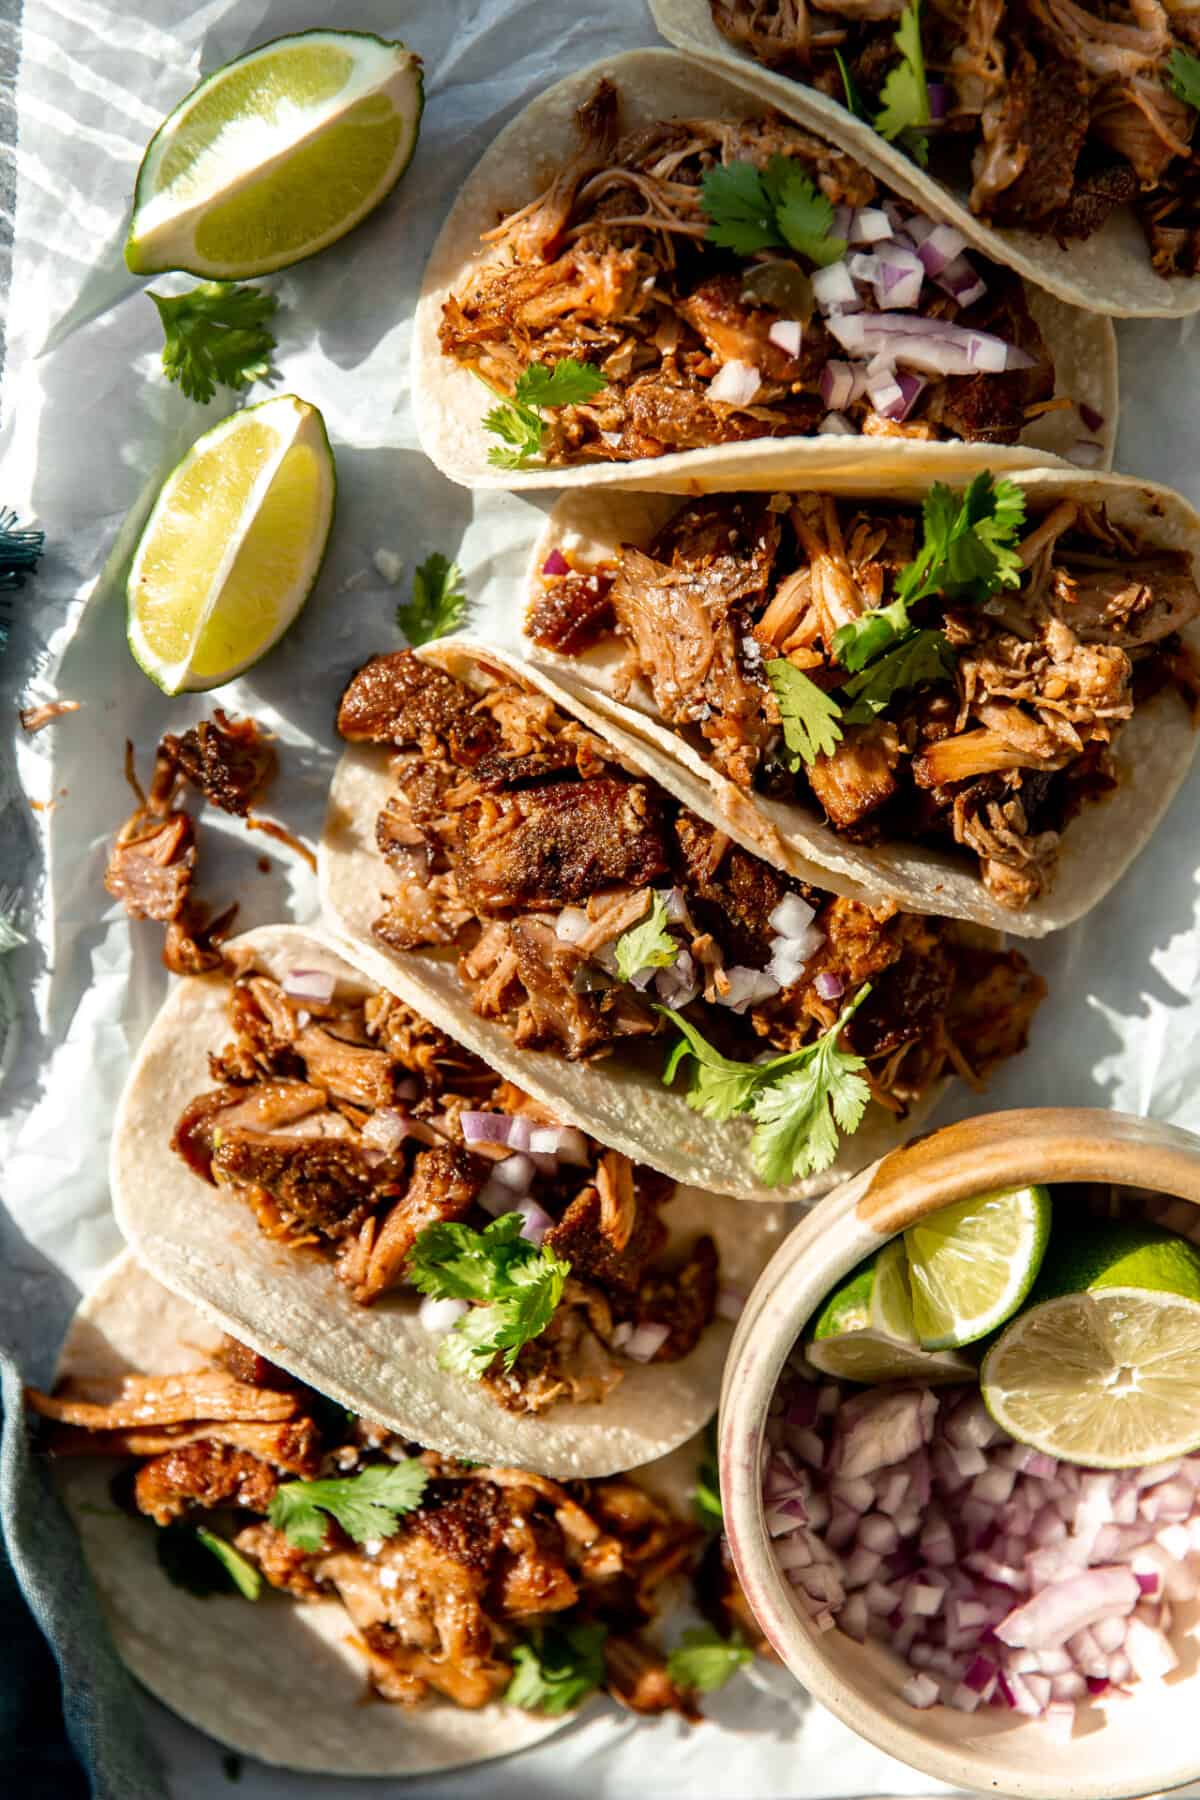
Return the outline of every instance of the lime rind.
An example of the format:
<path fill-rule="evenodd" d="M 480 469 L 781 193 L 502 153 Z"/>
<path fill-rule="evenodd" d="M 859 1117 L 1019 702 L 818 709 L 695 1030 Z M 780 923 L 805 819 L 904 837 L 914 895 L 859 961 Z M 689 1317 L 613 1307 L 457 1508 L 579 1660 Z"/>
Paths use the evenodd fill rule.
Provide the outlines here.
<path fill-rule="evenodd" d="M 239 410 L 200 436 L 164 481 L 133 552 L 127 583 L 127 639 L 132 657 L 148 678 L 169 695 L 187 691 L 206 691 L 230 681 L 256 663 L 278 643 L 298 617 L 317 581 L 332 525 L 336 501 L 336 466 L 321 412 L 294 396 L 285 394 Z M 141 613 L 140 579 L 147 555 L 182 478 L 200 458 L 214 452 L 253 421 L 268 423 L 279 434 L 278 448 L 255 484 L 240 516 L 241 530 L 234 536 L 211 584 L 193 636 L 190 656 L 166 664 L 146 640 Z M 314 449 L 321 476 L 314 530 L 306 551 L 304 577 L 280 598 L 277 628 L 248 654 L 202 680 L 191 673 L 190 660 L 219 599 L 222 582 L 251 531 L 260 503 L 290 450 L 306 442 Z"/>
<path fill-rule="evenodd" d="M 933 1353 L 922 1350 L 916 1339 L 909 1298 L 907 1260 L 903 1238 L 895 1238 L 852 1272 L 827 1298 L 813 1325 L 806 1351 L 809 1361 L 824 1374 L 866 1384 L 902 1380 L 936 1383 L 974 1379 L 977 1372 L 974 1363 L 950 1353 Z"/>
<path fill-rule="evenodd" d="M 146 275 L 174 269 L 209 278 L 239 279 L 266 274 L 299 261 L 338 241 L 385 199 L 406 172 L 416 147 L 424 105 L 421 60 L 401 43 L 364 32 L 314 30 L 272 40 L 214 71 L 187 94 L 154 134 L 139 167 L 124 259 L 132 273 Z M 363 198 L 332 225 L 301 244 L 257 257 L 220 260 L 200 253 L 194 235 L 208 208 L 229 204 L 229 195 L 267 181 L 299 150 L 312 144 L 351 108 L 378 95 L 388 98 L 402 127 L 385 173 Z M 193 166 L 160 188 L 156 182 L 189 119 L 214 95 L 220 85 L 295 47 L 302 52 L 318 45 L 347 54 L 348 79 L 308 108 L 291 108 L 293 125 L 303 116 L 304 130 L 294 130 L 291 137 L 276 129 L 268 155 L 262 155 L 264 133 L 271 129 L 253 115 L 231 118 L 207 154 L 213 176 L 223 168 L 227 180 L 204 183 Z"/>
<path fill-rule="evenodd" d="M 1042 1264 L 1050 1232 L 1051 1204 L 1048 1190 L 1040 1185 L 997 1190 L 942 1208 L 904 1231 L 915 1327 L 922 1348 L 933 1350 L 961 1348 L 986 1338 L 1014 1314 L 1029 1295 Z"/>
<path fill-rule="evenodd" d="M 1168 1461 L 1200 1449 L 1200 1302 L 1159 1289 L 1101 1285 L 1090 1292 L 1063 1294 L 1028 1307 L 1006 1327 L 983 1360 L 980 1385 L 984 1403 L 995 1421 L 1016 1440 L 1068 1462 L 1098 1468 L 1132 1468 Z"/>

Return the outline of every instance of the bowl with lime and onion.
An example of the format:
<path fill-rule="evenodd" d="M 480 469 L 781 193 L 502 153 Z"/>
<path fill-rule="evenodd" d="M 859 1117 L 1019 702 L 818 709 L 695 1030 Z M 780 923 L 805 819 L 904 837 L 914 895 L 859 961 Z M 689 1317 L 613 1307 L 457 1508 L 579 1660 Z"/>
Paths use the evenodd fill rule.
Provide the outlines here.
<path fill-rule="evenodd" d="M 1086 1109 L 1033 1109 L 968 1119 L 907 1146 L 845 1184 L 794 1229 L 748 1298 L 730 1353 L 721 1410 L 720 1461 L 726 1532 L 747 1600 L 770 1643 L 801 1684 L 865 1737 L 931 1776 L 966 1787 L 1043 1800 L 1114 1800 L 1176 1786 L 1200 1777 L 1200 1736 L 1192 1729 L 1200 1651 L 1200 1139 L 1160 1122 Z"/>

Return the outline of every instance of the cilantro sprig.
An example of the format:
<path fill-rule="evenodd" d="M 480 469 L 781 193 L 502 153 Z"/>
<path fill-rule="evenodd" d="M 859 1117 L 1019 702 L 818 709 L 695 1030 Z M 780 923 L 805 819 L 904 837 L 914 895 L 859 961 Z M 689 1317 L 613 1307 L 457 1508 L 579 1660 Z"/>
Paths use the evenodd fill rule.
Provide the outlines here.
<path fill-rule="evenodd" d="M 825 1170 L 836 1158 L 840 1133 L 851 1136 L 861 1123 L 871 1092 L 861 1073 L 866 1061 L 839 1043 L 847 1023 L 869 995 L 871 987 L 865 983 L 828 1030 L 803 1049 L 759 1063 L 738 1063 L 721 1055 L 679 1012 L 659 1007 L 682 1033 L 668 1057 L 661 1080 L 668 1086 L 686 1061 L 692 1061 L 686 1103 L 704 1116 L 719 1121 L 745 1115 L 755 1120 L 750 1157 L 763 1182 L 773 1186 Z"/>
<path fill-rule="evenodd" d="M 438 1363 L 448 1372 L 479 1381 L 502 1351 L 505 1369 L 511 1369 L 522 1346 L 546 1329 L 561 1299 L 570 1264 L 544 1245 L 539 1248 L 521 1235 L 524 1218 L 515 1212 L 501 1215 L 481 1232 L 460 1223 L 439 1222 L 426 1227 L 418 1236 L 407 1262 L 407 1277 L 420 1292 L 433 1297 L 465 1299 L 476 1303 L 443 1338 L 438 1351 Z"/>
<path fill-rule="evenodd" d="M 1017 539 L 1026 513 L 1024 492 L 1009 479 L 995 480 L 989 471 L 981 471 L 961 495 L 943 483 L 934 483 L 923 504 L 923 542 L 915 559 L 900 572 L 893 601 L 842 626 L 834 638 L 833 651 L 844 667 L 856 673 L 891 649 L 912 630 L 911 607 L 936 592 L 951 600 L 980 601 L 1001 587 L 1019 587 L 1022 567 Z"/>
<path fill-rule="evenodd" d="M 762 170 L 749 161 L 738 160 L 709 169 L 702 180 L 702 205 L 709 219 L 707 241 L 747 257 L 764 248 L 793 249 L 820 267 L 836 261 L 845 253 L 847 241 L 829 236 L 835 214 L 832 204 L 792 159 L 776 153 Z"/>
<path fill-rule="evenodd" d="M 385 1539 L 395 1533 L 398 1517 L 418 1507 L 428 1476 L 421 1462 L 413 1460 L 371 1466 L 354 1477 L 294 1481 L 281 1484 L 271 1501 L 268 1513 L 269 1524 L 282 1531 L 293 1545 L 307 1551 L 319 1551 L 324 1544 L 329 1518 L 334 1519 L 349 1536 L 360 1544 L 374 1538 Z"/>
<path fill-rule="evenodd" d="M 601 1623 L 537 1629 L 513 1650 L 514 1672 L 503 1698 L 508 1704 L 554 1717 L 573 1709 L 605 1680 L 604 1645 L 608 1629 Z"/>
<path fill-rule="evenodd" d="M 896 642 L 894 646 L 850 679 L 840 691 L 845 722 L 849 724 L 866 724 L 879 716 L 900 692 L 951 678 L 954 668 L 954 657 L 944 633 L 939 629 L 918 628 Z"/>
<path fill-rule="evenodd" d="M 531 363 L 516 380 L 512 399 L 505 399 L 484 416 L 484 428 L 504 441 L 488 450 L 488 461 L 492 466 L 520 470 L 542 451 L 544 429 L 543 410 L 586 403 L 609 384 L 604 371 L 570 357 L 551 365 Z"/>
<path fill-rule="evenodd" d="M 155 1546 L 158 1563 L 172 1584 L 199 1598 L 236 1592 L 249 1601 L 256 1601 L 261 1594 L 262 1573 L 228 1541 L 204 1527 L 176 1521 L 157 1532 Z"/>
<path fill-rule="evenodd" d="M 1173 50 L 1166 64 L 1166 72 L 1170 89 L 1176 96 L 1194 109 L 1200 110 L 1200 58 L 1178 47 Z"/>
<path fill-rule="evenodd" d="M 468 599 L 462 587 L 463 577 L 459 565 L 439 552 L 434 552 L 414 571 L 411 598 L 397 606 L 396 620 L 409 645 L 418 646 L 457 630 L 464 621 Z"/>
<path fill-rule="evenodd" d="M 720 1493 L 718 1456 L 715 1419 L 705 1428 L 704 1450 L 697 1467 L 696 1478 L 691 1497 L 693 1514 L 697 1522 L 709 1533 L 719 1532 L 724 1527 L 723 1506 Z"/>
<path fill-rule="evenodd" d="M 837 699 L 827 694 L 785 657 L 767 661 L 765 668 L 780 713 L 787 755 L 785 761 L 794 774 L 803 765 L 811 765 L 819 756 L 832 754 L 843 735 Z"/>
<path fill-rule="evenodd" d="M 923 167 L 928 164 L 928 145 L 924 130 L 933 122 L 920 29 L 920 0 L 911 0 L 902 10 L 893 41 L 901 59 L 888 74 L 881 93 L 882 106 L 873 122 L 875 131 L 889 141 L 899 140 L 903 148 Z"/>
<path fill-rule="evenodd" d="M 207 282 L 177 297 L 150 292 L 164 328 L 163 367 L 168 379 L 179 384 L 185 396 L 202 404 L 212 399 L 218 385 L 237 390 L 269 377 L 276 339 L 265 323 L 277 310 L 277 298 L 248 284 Z"/>
<path fill-rule="evenodd" d="M 684 1630 L 680 1644 L 669 1653 L 667 1660 L 668 1673 L 675 1684 L 698 1693 L 710 1693 L 722 1687 L 737 1670 L 753 1662 L 753 1651 L 736 1630 L 727 1640 L 710 1625 Z"/>
<path fill-rule="evenodd" d="M 616 941 L 615 954 L 618 972 L 623 981 L 629 982 L 643 969 L 667 967 L 675 963 L 680 946 L 671 935 L 665 899 L 661 893 L 653 891 L 649 912 L 636 924 L 625 931 Z"/>

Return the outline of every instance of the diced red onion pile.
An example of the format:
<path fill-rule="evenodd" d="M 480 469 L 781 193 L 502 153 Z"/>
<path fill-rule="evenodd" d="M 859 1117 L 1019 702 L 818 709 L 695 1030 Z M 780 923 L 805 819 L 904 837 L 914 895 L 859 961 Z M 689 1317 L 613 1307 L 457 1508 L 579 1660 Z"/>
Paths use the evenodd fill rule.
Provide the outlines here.
<path fill-rule="evenodd" d="M 855 432 L 844 409 L 865 396 L 879 416 L 899 423 L 907 419 L 930 377 L 1002 372 L 1033 366 L 1031 355 L 988 332 L 922 316 L 919 310 L 928 281 L 945 291 L 965 310 L 985 296 L 988 288 L 967 253 L 966 238 L 954 227 L 905 210 L 891 200 L 880 206 L 836 209 L 830 236 L 847 240 L 847 253 L 836 262 L 812 273 L 812 296 L 830 331 L 851 360 L 831 359 L 821 372 L 820 387 L 828 412 L 819 429 L 825 436 Z M 723 363 L 707 389 L 710 400 L 739 407 L 753 404 L 762 381 L 758 366 L 732 358 Z M 786 354 L 799 357 L 803 340 L 803 321 L 777 320 L 768 337 Z"/>
<path fill-rule="evenodd" d="M 855 1392 L 789 1368 L 772 1404 L 764 1476 L 766 1520 L 780 1568 L 820 1630 L 838 1627 L 860 1642 L 869 1636 L 887 1644 L 913 1671 L 902 1691 L 915 1708 L 942 1702 L 969 1713 L 984 1703 L 1042 1719 L 1064 1737 L 1071 1736 L 1077 1706 L 1140 1679 L 1162 1678 L 1179 1662 L 1169 1640 L 1173 1603 L 1194 1598 L 1199 1585 L 1188 1559 L 1200 1549 L 1200 1456 L 1128 1471 L 1092 1471 L 1015 1443 L 991 1420 L 976 1390 L 885 1387 Z"/>
<path fill-rule="evenodd" d="M 815 909 L 794 892 L 780 900 L 767 919 L 773 931 L 767 965 L 761 970 L 738 964 L 725 967 L 728 988 L 714 995 L 715 1001 L 739 1014 L 801 981 L 806 966 L 824 943 L 824 934 L 814 925 Z M 641 992 L 653 987 L 661 1003 L 679 1009 L 689 1004 L 701 992 L 702 977 L 688 948 L 682 942 L 674 962 L 666 967 L 647 967 L 635 973 L 630 984 Z M 577 944 L 594 923 L 583 908 L 567 906 L 558 915 L 555 928 L 560 941 Z M 684 927 L 687 903 L 680 889 L 672 888 L 662 895 L 669 925 Z M 614 978 L 618 977 L 615 941 L 588 952 L 589 959 Z M 831 1001 L 840 997 L 844 987 L 838 976 L 822 975 L 816 982 L 822 997 Z"/>

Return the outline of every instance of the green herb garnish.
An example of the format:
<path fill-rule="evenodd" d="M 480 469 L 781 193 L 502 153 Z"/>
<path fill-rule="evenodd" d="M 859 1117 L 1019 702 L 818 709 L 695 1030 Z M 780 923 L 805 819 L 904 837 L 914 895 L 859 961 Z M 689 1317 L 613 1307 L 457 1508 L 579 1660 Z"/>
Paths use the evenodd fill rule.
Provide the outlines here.
<path fill-rule="evenodd" d="M 869 723 L 884 711 L 896 695 L 904 691 L 952 677 L 954 669 L 954 657 L 944 633 L 936 629 L 917 629 L 895 643 L 893 647 L 848 681 L 840 691 L 845 722 L 849 724 Z"/>
<path fill-rule="evenodd" d="M 644 918 L 624 932 L 616 941 L 615 952 L 618 973 L 623 981 L 630 982 L 642 969 L 668 967 L 674 963 L 679 953 L 679 945 L 670 933 L 665 898 L 657 891 L 652 894 L 649 912 Z"/>
<path fill-rule="evenodd" d="M 396 622 L 411 646 L 422 645 L 456 630 L 463 624 L 468 599 L 462 588 L 463 577 L 459 565 L 439 552 L 433 552 L 414 572 L 411 598 L 397 607 Z"/>
<path fill-rule="evenodd" d="M 669 1653 L 667 1660 L 668 1673 L 677 1686 L 690 1689 L 698 1693 L 709 1693 L 722 1687 L 738 1669 L 753 1662 L 753 1652 L 736 1630 L 727 1641 L 712 1626 L 702 1626 L 684 1631 L 680 1644 Z"/>
<path fill-rule="evenodd" d="M 252 1602 L 259 1598 L 262 1582 L 261 1572 L 230 1543 L 207 1529 L 176 1521 L 156 1532 L 156 1555 L 160 1566 L 172 1584 L 199 1598 L 236 1592 Z"/>
<path fill-rule="evenodd" d="M 811 765 L 821 755 L 831 754 L 843 736 L 838 700 L 827 694 L 785 657 L 767 661 L 765 668 L 780 713 L 789 769 L 794 773 L 803 765 Z"/>
<path fill-rule="evenodd" d="M 411 1459 L 402 1462 L 374 1465 L 354 1476 L 338 1479 L 301 1480 L 282 1483 L 271 1500 L 268 1513 L 269 1523 L 283 1532 L 295 1547 L 308 1551 L 319 1551 L 324 1545 L 329 1518 L 334 1519 L 355 1542 L 389 1538 L 396 1530 L 398 1517 L 413 1510 L 421 1500 L 428 1474 L 421 1462 Z"/>
<path fill-rule="evenodd" d="M 556 1716 L 574 1708 L 605 1681 L 604 1645 L 608 1629 L 601 1623 L 539 1629 L 514 1647 L 513 1656 L 514 1673 L 504 1695 L 505 1702 L 523 1709 Z"/>
<path fill-rule="evenodd" d="M 920 31 L 920 0 L 911 0 L 901 13 L 893 41 L 902 60 L 889 72 L 881 92 L 882 108 L 873 121 L 875 131 L 889 141 L 899 140 L 906 151 L 923 167 L 928 163 L 928 147 L 924 130 L 933 122 Z"/>
<path fill-rule="evenodd" d="M 1176 96 L 1194 109 L 1200 110 L 1200 58 L 1178 47 L 1173 50 L 1165 65 L 1170 89 Z"/>
<path fill-rule="evenodd" d="M 168 379 L 179 384 L 184 395 L 202 404 L 212 399 L 218 384 L 237 390 L 268 377 L 276 339 L 264 323 L 277 310 L 277 298 L 248 284 L 208 282 L 176 297 L 148 292 L 159 313 L 165 336 L 161 362 Z"/>
<path fill-rule="evenodd" d="M 475 1381 L 481 1379 L 497 1355 L 503 1351 L 505 1369 L 511 1369 L 522 1345 L 546 1329 L 561 1299 L 570 1264 L 522 1236 L 523 1216 L 515 1211 L 498 1217 L 481 1232 L 460 1223 L 434 1223 L 419 1233 L 406 1266 L 408 1278 L 419 1291 L 436 1298 L 458 1298 L 476 1302 L 442 1339 L 437 1358 L 443 1369 Z"/>
<path fill-rule="evenodd" d="M 493 446 L 487 454 L 490 465 L 508 469 L 522 469 L 542 450 L 544 427 L 541 410 L 586 403 L 609 384 L 604 371 L 569 357 L 553 365 L 531 363 L 517 379 L 512 398 L 504 400 L 485 415 L 483 428 L 502 439 L 503 446 Z"/>
<path fill-rule="evenodd" d="M 791 248 L 821 266 L 837 261 L 846 251 L 846 241 L 829 235 L 834 215 L 833 205 L 791 158 L 775 154 L 762 171 L 751 162 L 741 160 L 717 166 L 705 173 L 702 184 L 702 205 L 710 221 L 707 240 L 747 257 L 764 248 Z"/>
<path fill-rule="evenodd" d="M 718 1532 L 723 1528 L 723 1507 L 720 1493 L 716 1430 L 716 1421 L 712 1420 L 705 1429 L 703 1454 L 698 1465 L 695 1484 L 692 1490 L 692 1508 L 697 1522 L 709 1533 Z"/>

